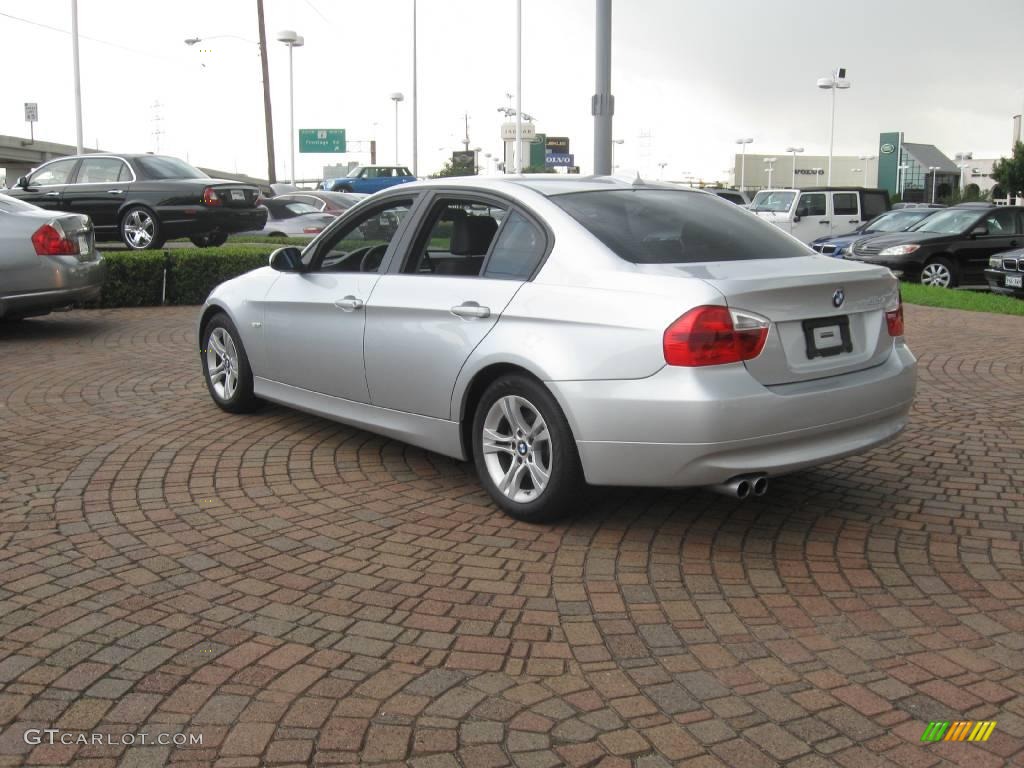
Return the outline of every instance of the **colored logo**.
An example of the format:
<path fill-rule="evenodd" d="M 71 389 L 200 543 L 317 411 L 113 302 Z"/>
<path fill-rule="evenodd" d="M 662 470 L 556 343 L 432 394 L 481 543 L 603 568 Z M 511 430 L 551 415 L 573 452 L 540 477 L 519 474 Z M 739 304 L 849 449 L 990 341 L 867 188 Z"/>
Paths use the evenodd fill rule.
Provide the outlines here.
<path fill-rule="evenodd" d="M 957 721 L 953 722 L 945 721 L 933 721 L 928 724 L 921 738 L 921 742 L 960 741 L 985 742 L 989 739 L 996 725 L 996 721 Z"/>
<path fill-rule="evenodd" d="M 885 143 L 880 146 L 880 152 L 884 154 L 892 154 L 895 150 L 895 146 L 891 143 Z"/>

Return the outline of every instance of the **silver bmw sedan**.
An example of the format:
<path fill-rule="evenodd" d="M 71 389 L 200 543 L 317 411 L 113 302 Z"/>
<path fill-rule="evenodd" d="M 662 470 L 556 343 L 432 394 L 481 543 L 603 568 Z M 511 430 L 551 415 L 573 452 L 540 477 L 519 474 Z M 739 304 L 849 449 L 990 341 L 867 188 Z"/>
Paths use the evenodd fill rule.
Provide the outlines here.
<path fill-rule="evenodd" d="M 275 250 L 269 265 L 217 286 L 201 311 L 198 342 L 203 373 L 215 404 L 230 412 L 248 412 L 267 399 L 462 459 L 473 459 L 483 486 L 504 512 L 526 521 L 550 520 L 578 505 L 584 485 L 707 486 L 739 498 L 765 493 L 769 478 L 867 450 L 897 435 L 906 423 L 915 388 L 916 360 L 904 341 L 902 308 L 897 281 L 889 270 L 821 256 L 770 224 L 727 201 L 701 191 L 609 177 L 538 176 L 448 179 L 399 186 L 368 198 L 344 214 L 302 250 L 291 247 Z"/>

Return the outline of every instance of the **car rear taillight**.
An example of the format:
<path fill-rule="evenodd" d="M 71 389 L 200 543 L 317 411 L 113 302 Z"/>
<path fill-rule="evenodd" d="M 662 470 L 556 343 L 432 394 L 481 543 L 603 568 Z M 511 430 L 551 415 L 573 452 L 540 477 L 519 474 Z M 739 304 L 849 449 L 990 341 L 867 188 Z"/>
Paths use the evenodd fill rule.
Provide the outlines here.
<path fill-rule="evenodd" d="M 203 190 L 202 203 L 209 206 L 219 206 L 223 203 L 216 194 L 215 189 L 211 187 L 207 187 Z"/>
<path fill-rule="evenodd" d="M 56 222 L 52 221 L 35 230 L 31 238 L 36 253 L 41 256 L 60 255 L 79 255 L 79 246 L 77 240 L 68 238 L 62 227 Z"/>
<path fill-rule="evenodd" d="M 766 318 L 747 312 L 734 310 L 721 306 L 701 306 L 687 312 L 669 326 L 663 334 L 663 347 L 665 360 L 669 365 L 695 367 L 739 362 L 757 357 L 762 350 L 766 341 L 770 324 Z"/>
<path fill-rule="evenodd" d="M 323 227 L 303 227 L 303 234 L 317 234 L 323 231 Z"/>
<path fill-rule="evenodd" d="M 898 296 L 898 301 L 895 309 L 887 309 L 885 315 L 889 335 L 893 337 L 904 336 L 904 318 L 901 292 Z"/>

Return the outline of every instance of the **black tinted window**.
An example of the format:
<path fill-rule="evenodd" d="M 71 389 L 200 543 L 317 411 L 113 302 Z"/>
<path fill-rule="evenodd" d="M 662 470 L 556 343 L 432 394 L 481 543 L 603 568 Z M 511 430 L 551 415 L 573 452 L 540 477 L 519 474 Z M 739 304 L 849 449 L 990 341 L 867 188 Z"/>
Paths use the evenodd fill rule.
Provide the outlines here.
<path fill-rule="evenodd" d="M 164 156 L 147 156 L 137 158 L 135 161 L 148 179 L 186 179 L 207 178 L 207 174 L 176 158 Z"/>
<path fill-rule="evenodd" d="M 686 263 L 792 257 L 806 255 L 807 249 L 778 228 L 735 205 L 713 195 L 695 192 L 645 189 L 586 192 L 556 195 L 550 198 L 621 258 L 634 263 Z"/>
<path fill-rule="evenodd" d="M 824 193 L 802 194 L 795 213 L 801 216 L 822 216 L 826 215 L 826 199 Z"/>
<path fill-rule="evenodd" d="M 845 215 L 858 215 L 857 198 L 856 193 L 834 193 L 833 200 L 834 214 L 838 216 Z"/>
<path fill-rule="evenodd" d="M 861 196 L 862 209 L 863 218 L 871 218 L 882 213 L 888 209 L 888 200 L 887 193 L 883 192 L 863 192 Z"/>
<path fill-rule="evenodd" d="M 518 212 L 512 211 L 509 215 L 501 231 L 485 270 L 483 277 L 527 280 L 533 272 L 543 257 L 546 245 L 543 234 L 529 221 Z"/>

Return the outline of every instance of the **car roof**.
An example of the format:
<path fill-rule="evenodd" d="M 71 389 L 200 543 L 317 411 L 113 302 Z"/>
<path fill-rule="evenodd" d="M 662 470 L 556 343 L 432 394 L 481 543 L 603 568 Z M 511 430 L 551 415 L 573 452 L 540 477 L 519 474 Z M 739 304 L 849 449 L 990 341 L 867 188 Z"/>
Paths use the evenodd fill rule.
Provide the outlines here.
<path fill-rule="evenodd" d="M 647 181 L 638 178 L 630 179 L 619 176 L 589 176 L 542 174 L 524 174 L 526 175 L 450 177 L 420 181 L 401 185 L 394 190 L 410 188 L 456 187 L 465 186 L 483 190 L 515 192 L 523 188 L 548 196 L 581 192 L 638 189 L 636 188 L 671 190 L 686 193 L 706 194 L 702 190 L 681 186 L 667 182 Z"/>

